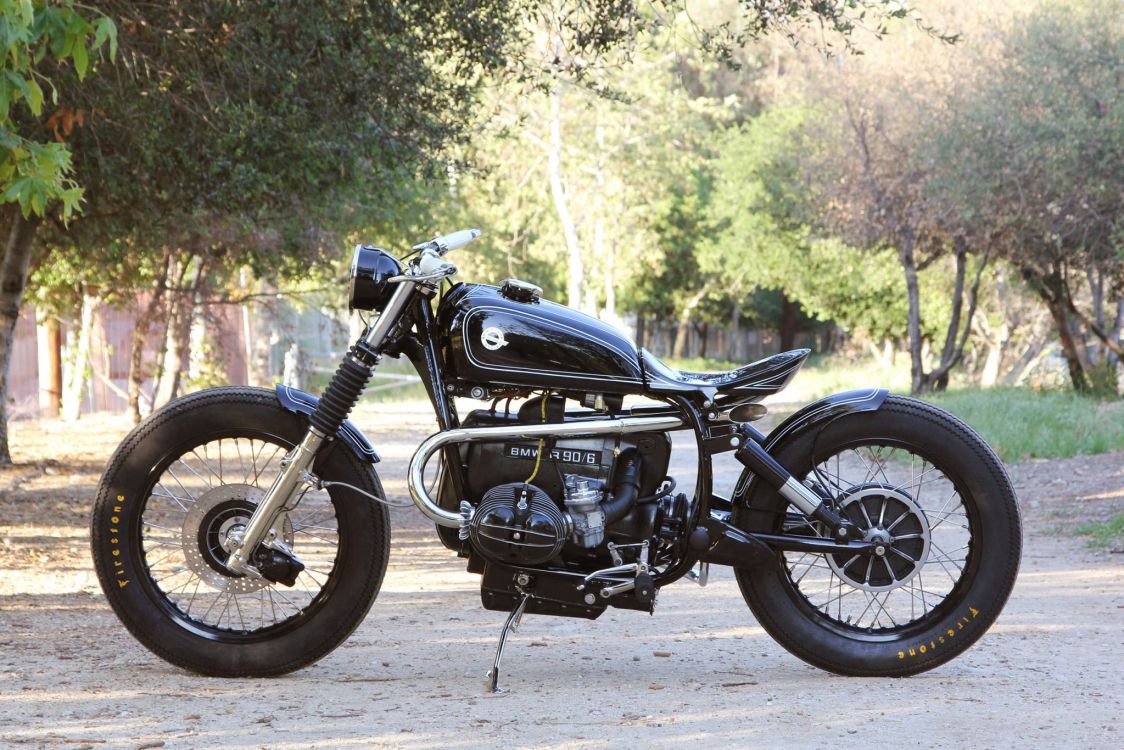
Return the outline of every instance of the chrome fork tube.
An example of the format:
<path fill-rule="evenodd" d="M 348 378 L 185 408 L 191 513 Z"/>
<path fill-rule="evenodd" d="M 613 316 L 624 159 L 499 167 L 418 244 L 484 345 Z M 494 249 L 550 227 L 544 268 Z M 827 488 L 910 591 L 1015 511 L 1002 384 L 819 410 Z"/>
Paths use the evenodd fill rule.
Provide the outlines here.
<path fill-rule="evenodd" d="M 317 453 L 322 444 L 333 437 L 311 426 L 299 445 L 283 460 L 281 472 L 255 509 L 239 544 L 226 561 L 227 568 L 236 573 L 261 576 L 251 562 L 250 557 L 259 544 L 269 544 L 272 540 L 267 538 L 278 514 L 289 505 L 307 479 Z M 398 285 L 383 311 L 362 341 L 372 352 L 378 352 L 412 298 L 416 283 L 404 279 Z M 365 366 L 374 366 L 371 360 Z"/>
<path fill-rule="evenodd" d="M 284 460 L 284 467 L 253 513 L 238 544 L 227 560 L 226 565 L 233 572 L 254 575 L 260 575 L 247 558 L 259 543 L 273 541 L 266 538 L 276 516 L 288 503 L 305 481 L 305 473 L 310 470 L 318 450 L 325 438 L 316 429 L 310 429 L 302 441 Z"/>

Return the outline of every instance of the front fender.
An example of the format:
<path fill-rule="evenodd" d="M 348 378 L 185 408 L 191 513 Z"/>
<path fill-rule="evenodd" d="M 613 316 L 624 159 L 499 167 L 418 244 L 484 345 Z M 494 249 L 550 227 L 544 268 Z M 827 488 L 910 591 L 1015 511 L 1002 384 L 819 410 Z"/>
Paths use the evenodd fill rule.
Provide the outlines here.
<path fill-rule="evenodd" d="M 369 463 L 378 463 L 381 459 L 378 454 L 364 434 L 349 420 L 345 420 L 337 432 L 337 437 L 353 451 L 357 457 Z M 308 393 L 282 384 L 277 384 L 275 390 L 277 396 L 283 407 L 292 412 L 310 416 L 317 406 L 319 398 Z"/>

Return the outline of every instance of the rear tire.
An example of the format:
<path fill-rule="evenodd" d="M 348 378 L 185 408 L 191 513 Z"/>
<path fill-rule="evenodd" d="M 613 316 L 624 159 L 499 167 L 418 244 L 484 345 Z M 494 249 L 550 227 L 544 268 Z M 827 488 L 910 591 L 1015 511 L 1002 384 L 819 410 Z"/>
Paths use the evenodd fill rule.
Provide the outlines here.
<path fill-rule="evenodd" d="M 807 662 L 828 671 L 851 676 L 905 676 L 932 669 L 964 652 L 983 635 L 999 614 L 1015 583 L 1021 552 L 1021 530 L 1018 505 L 1007 472 L 991 448 L 963 422 L 930 404 L 892 395 L 878 411 L 843 415 L 825 426 L 786 436 L 771 453 L 798 478 L 826 479 L 838 501 L 837 510 L 849 508 L 853 521 L 883 513 L 906 516 L 893 534 L 910 525 L 893 554 L 857 560 L 848 568 L 840 556 L 815 555 L 798 559 L 797 553 L 778 553 L 778 565 L 735 570 L 743 596 L 763 628 L 787 650 Z M 779 533 L 786 524 L 791 534 L 794 522 L 786 502 L 771 487 L 743 476 L 744 495 L 734 499 L 734 523 L 744 530 Z M 840 458 L 833 477 L 827 457 L 848 456 L 847 450 L 858 454 L 859 480 L 842 481 L 844 459 Z M 962 556 L 949 554 L 940 545 L 950 532 L 967 539 Z M 914 489 L 887 476 L 914 475 L 916 457 L 922 457 L 920 478 Z M 828 578 L 825 596 L 809 595 L 809 580 Z M 944 493 L 922 509 L 931 480 Z M 870 519 L 871 533 L 880 533 L 891 524 Z M 926 579 L 942 587 L 940 596 L 924 588 Z M 861 462 L 866 445 L 879 460 Z M 928 561 L 915 566 L 906 561 L 914 557 Z M 896 613 L 887 603 L 895 595 Z"/>
<path fill-rule="evenodd" d="M 202 391 L 172 403 L 136 427 L 115 452 L 101 480 L 92 519 L 92 552 L 97 574 L 110 605 L 132 635 L 159 657 L 193 672 L 222 677 L 271 676 L 293 671 L 320 659 L 339 645 L 362 621 L 378 593 L 388 560 L 389 520 L 386 508 L 351 490 L 335 486 L 311 499 L 311 492 L 286 517 L 283 532 L 297 555 L 310 555 L 299 589 L 231 576 L 219 563 L 223 550 L 213 541 L 246 517 L 268 484 L 275 462 L 301 440 L 307 429 L 307 418 L 285 410 L 271 390 L 235 387 Z M 313 470 L 322 479 L 350 483 L 382 498 L 383 490 L 374 469 L 337 441 L 319 455 Z M 240 466 L 232 467 L 231 445 L 239 449 Z M 307 515 L 322 507 L 325 521 Z M 167 489 L 169 475 L 184 483 Z M 217 461 L 208 457 L 216 444 L 220 447 Z M 266 465 L 270 449 L 273 468 Z"/>

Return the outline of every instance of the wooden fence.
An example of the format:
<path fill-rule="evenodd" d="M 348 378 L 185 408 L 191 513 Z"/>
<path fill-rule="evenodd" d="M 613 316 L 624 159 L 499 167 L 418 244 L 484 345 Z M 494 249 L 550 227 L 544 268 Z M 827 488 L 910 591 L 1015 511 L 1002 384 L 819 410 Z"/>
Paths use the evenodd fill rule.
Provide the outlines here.
<path fill-rule="evenodd" d="M 98 307 L 91 333 L 88 380 L 80 403 L 82 413 L 102 412 L 124 413 L 136 310 L 146 301 L 142 294 L 132 308 Z M 346 321 L 339 321 L 320 309 L 306 309 L 301 313 L 289 308 L 269 320 L 275 325 L 263 365 L 266 380 L 282 380 L 287 357 L 298 356 L 302 373 L 320 373 L 322 378 L 334 370 L 350 336 Z M 51 413 L 50 350 L 52 342 L 46 325 L 37 325 L 35 308 L 25 306 L 17 325 L 9 382 L 10 416 L 15 419 L 45 416 Z M 249 364 L 251 355 L 246 339 L 254 335 L 246 309 L 232 304 L 214 304 L 205 310 L 209 358 L 229 384 L 246 384 L 252 380 Z M 684 357 L 703 357 L 748 362 L 777 353 L 780 344 L 776 332 L 742 328 L 736 332 L 726 327 L 692 325 L 686 335 Z M 678 328 L 675 322 L 646 320 L 642 345 L 660 357 L 671 358 Z M 144 362 L 148 375 L 141 390 L 144 404 L 151 403 L 153 381 L 151 375 L 165 332 L 155 326 L 146 339 Z M 397 374 L 371 386 L 390 388 L 416 381 L 413 377 Z M 796 334 L 796 346 L 816 347 L 815 335 L 803 332 Z M 636 333 L 636 320 L 618 321 L 632 334 Z M 61 322 L 62 341 L 72 324 Z"/>
<path fill-rule="evenodd" d="M 130 365 L 133 330 L 136 325 L 136 309 L 101 306 L 95 312 L 90 344 L 89 375 L 81 402 L 81 413 L 105 412 L 125 413 L 127 405 L 127 383 Z M 15 330 L 15 342 L 9 375 L 10 417 L 16 419 L 48 415 L 52 386 L 49 374 L 52 342 L 46 325 L 37 324 L 36 310 L 30 304 L 23 309 Z M 238 308 L 232 305 L 216 305 L 208 309 L 208 331 L 214 344 L 213 360 L 219 362 L 230 384 L 247 384 L 247 362 L 245 341 Z M 163 331 L 155 329 L 149 332 L 144 349 L 144 363 L 148 376 L 142 388 L 142 399 L 151 402 L 153 381 L 151 374 L 157 354 L 163 343 Z M 73 323 L 60 321 L 61 339 L 65 341 L 68 330 L 73 330 Z M 56 352 L 63 360 L 64 371 L 75 365 L 66 362 L 64 353 Z"/>

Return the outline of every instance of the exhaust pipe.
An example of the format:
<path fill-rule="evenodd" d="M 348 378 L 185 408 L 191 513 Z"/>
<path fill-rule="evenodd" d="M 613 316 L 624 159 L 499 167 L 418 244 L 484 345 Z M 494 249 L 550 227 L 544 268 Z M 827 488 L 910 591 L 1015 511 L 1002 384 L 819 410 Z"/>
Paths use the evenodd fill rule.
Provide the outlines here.
<path fill-rule="evenodd" d="M 432 435 L 421 444 L 411 459 L 407 480 L 411 498 L 422 514 L 439 525 L 454 528 L 461 528 L 468 520 L 464 515 L 441 508 L 425 489 L 424 469 L 433 454 L 447 445 L 469 442 L 481 442 L 508 439 L 527 439 L 573 437 L 667 431 L 681 428 L 685 425 L 680 418 L 672 416 L 645 417 L 604 418 L 558 423 L 518 425 L 452 429 Z"/>

